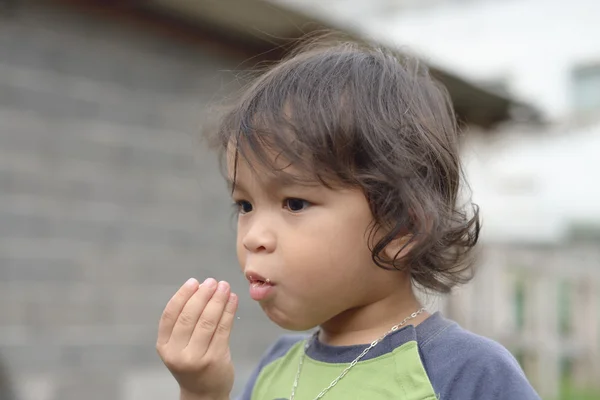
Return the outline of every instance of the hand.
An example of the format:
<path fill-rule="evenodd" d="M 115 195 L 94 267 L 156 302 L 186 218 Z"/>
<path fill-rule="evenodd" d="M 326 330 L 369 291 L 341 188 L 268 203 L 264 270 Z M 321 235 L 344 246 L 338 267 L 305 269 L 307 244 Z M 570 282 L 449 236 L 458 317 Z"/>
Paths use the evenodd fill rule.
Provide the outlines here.
<path fill-rule="evenodd" d="M 230 285 L 226 282 L 217 283 L 214 279 L 210 278 L 200 285 L 196 279 L 188 280 L 169 301 L 161 317 L 158 331 L 157 350 L 162 360 L 178 382 L 183 398 L 214 399 L 228 398 L 234 384 L 234 370 L 229 347 L 230 334 L 238 302 L 237 296 L 230 292 Z"/>

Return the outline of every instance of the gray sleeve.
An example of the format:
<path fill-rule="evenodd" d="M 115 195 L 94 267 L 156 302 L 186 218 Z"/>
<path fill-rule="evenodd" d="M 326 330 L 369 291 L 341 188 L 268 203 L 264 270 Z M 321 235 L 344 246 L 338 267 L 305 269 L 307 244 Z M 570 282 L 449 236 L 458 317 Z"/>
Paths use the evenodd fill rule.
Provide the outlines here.
<path fill-rule="evenodd" d="M 489 339 L 468 332 L 461 329 L 449 329 L 444 338 L 439 338 L 422 347 L 424 364 L 434 388 L 440 400 L 540 400 L 539 396 L 531 386 L 518 363 L 509 351 L 499 344 Z"/>
<path fill-rule="evenodd" d="M 292 346 L 301 340 L 305 339 L 306 336 L 298 335 L 285 335 L 280 338 L 264 353 L 259 362 L 259 363 L 250 376 L 243 389 L 241 394 L 235 400 L 251 400 L 252 394 L 255 384 L 255 383 L 263 368 L 272 362 L 282 357 L 289 351 Z"/>

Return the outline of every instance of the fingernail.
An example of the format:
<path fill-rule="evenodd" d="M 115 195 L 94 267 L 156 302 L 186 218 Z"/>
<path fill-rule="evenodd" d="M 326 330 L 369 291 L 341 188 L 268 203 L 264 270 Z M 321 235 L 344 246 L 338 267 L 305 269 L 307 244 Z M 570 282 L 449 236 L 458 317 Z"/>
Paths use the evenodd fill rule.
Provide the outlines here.
<path fill-rule="evenodd" d="M 209 288 L 213 288 L 215 287 L 217 283 L 215 279 L 212 278 L 208 278 L 204 281 L 203 285 L 207 286 Z"/>
<path fill-rule="evenodd" d="M 228 286 L 227 282 L 223 281 L 221 281 L 218 286 L 218 290 L 224 292 L 227 290 Z"/>
<path fill-rule="evenodd" d="M 229 302 L 234 303 L 236 301 L 237 297 L 237 295 L 233 293 L 231 293 L 229 297 Z"/>
<path fill-rule="evenodd" d="M 194 278 L 191 278 L 186 281 L 185 286 L 190 286 L 190 287 L 195 285 L 197 282 L 198 281 Z"/>

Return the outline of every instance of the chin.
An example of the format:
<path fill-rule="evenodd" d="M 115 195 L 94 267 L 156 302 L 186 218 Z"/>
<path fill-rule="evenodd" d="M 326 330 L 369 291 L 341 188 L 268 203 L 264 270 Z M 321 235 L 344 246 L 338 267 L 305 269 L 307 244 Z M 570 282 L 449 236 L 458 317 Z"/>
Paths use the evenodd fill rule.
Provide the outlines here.
<path fill-rule="evenodd" d="M 283 329 L 291 331 L 306 331 L 311 330 L 319 325 L 319 322 L 310 321 L 303 319 L 297 317 L 298 313 L 287 313 L 281 310 L 275 308 L 267 304 L 261 304 L 262 309 L 270 320 Z"/>

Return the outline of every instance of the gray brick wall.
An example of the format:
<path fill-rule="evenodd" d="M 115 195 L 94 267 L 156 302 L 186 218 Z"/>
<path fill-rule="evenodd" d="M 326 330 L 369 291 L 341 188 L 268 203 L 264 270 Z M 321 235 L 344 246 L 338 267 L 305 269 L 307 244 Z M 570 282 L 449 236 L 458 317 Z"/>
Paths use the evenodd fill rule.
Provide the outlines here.
<path fill-rule="evenodd" d="M 213 155 L 203 148 L 198 133 L 200 111 L 217 95 L 225 93 L 232 76 L 219 71 L 232 69 L 241 61 L 202 47 L 175 41 L 145 30 L 123 26 L 104 18 L 25 2 L 16 14 L 0 18 L 0 352 L 20 400 L 155 399 L 176 398 L 176 387 L 156 356 L 154 345 L 157 320 L 168 298 L 190 275 L 201 279 L 209 275 L 230 280 L 243 299 L 231 345 L 239 376 L 236 392 L 264 348 L 278 333 L 249 298 L 235 259 L 229 201 Z"/>

